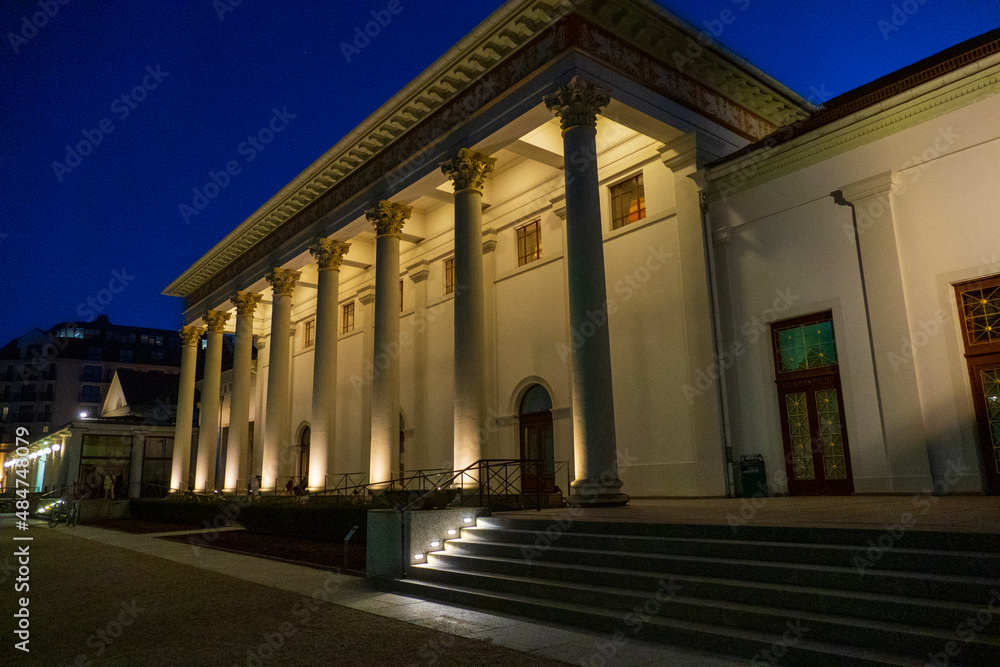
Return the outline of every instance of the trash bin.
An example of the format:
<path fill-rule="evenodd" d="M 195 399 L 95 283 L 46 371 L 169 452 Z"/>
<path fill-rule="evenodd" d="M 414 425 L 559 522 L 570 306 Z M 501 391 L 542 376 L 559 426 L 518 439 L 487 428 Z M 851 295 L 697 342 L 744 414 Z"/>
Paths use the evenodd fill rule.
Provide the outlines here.
<path fill-rule="evenodd" d="M 754 497 L 768 497 L 767 479 L 764 459 L 760 454 L 751 456 L 747 455 L 741 456 L 739 463 L 740 473 L 740 483 L 741 497 L 747 498 Z"/>

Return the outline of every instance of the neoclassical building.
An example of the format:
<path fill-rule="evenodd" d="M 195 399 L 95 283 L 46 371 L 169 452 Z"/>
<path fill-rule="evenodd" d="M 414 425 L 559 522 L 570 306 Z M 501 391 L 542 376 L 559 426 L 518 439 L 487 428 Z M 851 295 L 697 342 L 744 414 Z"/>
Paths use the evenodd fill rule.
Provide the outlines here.
<path fill-rule="evenodd" d="M 988 447 L 977 439 L 973 380 L 961 384 L 964 316 L 951 284 L 978 280 L 1000 269 L 975 262 L 998 212 L 996 197 L 965 197 L 997 162 L 997 39 L 989 36 L 908 74 L 817 107 L 646 0 L 582 2 L 570 9 L 557 0 L 510 1 L 275 195 L 165 289 L 185 299 L 182 362 L 172 478 L 173 488 L 241 490 L 257 474 L 266 490 L 303 477 L 314 490 L 349 472 L 383 484 L 402 472 L 463 468 L 481 459 L 533 459 L 583 502 L 614 504 L 633 496 L 721 496 L 733 492 L 740 455 L 764 456 L 772 493 L 909 492 L 944 478 L 950 465 L 961 470 L 949 491 L 985 489 Z M 195 353 L 204 335 L 207 347 L 198 430 L 192 429 Z M 942 315 L 924 348 L 914 339 L 934 295 Z M 223 334 L 236 333 L 234 368 L 220 372 Z M 910 336 L 909 358 L 887 371 L 899 335 Z M 927 175 L 902 198 L 899 188 L 914 169 Z M 925 151 L 947 127 L 955 128 L 934 156 Z"/>

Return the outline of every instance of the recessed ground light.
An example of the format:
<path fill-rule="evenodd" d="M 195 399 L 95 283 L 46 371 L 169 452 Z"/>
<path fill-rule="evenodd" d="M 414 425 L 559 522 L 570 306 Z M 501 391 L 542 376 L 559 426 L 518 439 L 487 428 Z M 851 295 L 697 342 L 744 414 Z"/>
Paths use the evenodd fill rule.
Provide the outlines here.
<path fill-rule="evenodd" d="M 415 561 L 416 560 L 422 560 L 424 556 L 424 554 L 420 553 L 416 553 L 413 556 Z"/>
<path fill-rule="evenodd" d="M 439 548 L 440 546 L 440 542 L 435 540 L 430 543 L 430 546 L 433 548 Z"/>
<path fill-rule="evenodd" d="M 463 520 L 465 524 L 470 524 L 473 522 L 473 518 L 471 517 L 465 517 Z"/>
<path fill-rule="evenodd" d="M 453 536 L 457 534 L 457 533 L 456 529 L 449 529 L 448 528 L 447 533 L 449 536 Z"/>

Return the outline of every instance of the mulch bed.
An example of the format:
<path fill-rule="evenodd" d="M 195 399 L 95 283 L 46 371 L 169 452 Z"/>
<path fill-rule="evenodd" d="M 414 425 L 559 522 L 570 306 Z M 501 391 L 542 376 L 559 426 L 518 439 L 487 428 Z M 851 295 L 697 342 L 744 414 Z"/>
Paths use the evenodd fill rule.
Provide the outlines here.
<path fill-rule="evenodd" d="M 313 540 L 304 538 L 258 534 L 245 531 L 223 531 L 203 536 L 194 536 L 199 546 L 222 549 L 252 555 L 272 558 L 330 569 L 337 569 L 346 573 L 363 575 L 365 570 L 366 552 L 364 544 L 351 544 L 348 560 L 345 567 L 343 543 Z M 160 538 L 178 542 L 189 542 L 193 537 L 189 535 L 179 535 Z"/>

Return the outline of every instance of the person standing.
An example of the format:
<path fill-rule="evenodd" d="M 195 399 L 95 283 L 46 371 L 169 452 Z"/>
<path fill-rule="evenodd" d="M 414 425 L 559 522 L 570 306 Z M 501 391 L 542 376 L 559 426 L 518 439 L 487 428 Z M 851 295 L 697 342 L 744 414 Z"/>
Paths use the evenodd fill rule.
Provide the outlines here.
<path fill-rule="evenodd" d="M 114 485 L 113 478 L 112 474 L 109 473 L 105 475 L 103 487 L 104 487 L 104 498 L 114 500 Z"/>

